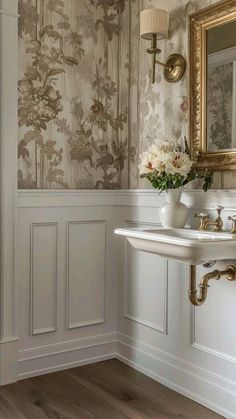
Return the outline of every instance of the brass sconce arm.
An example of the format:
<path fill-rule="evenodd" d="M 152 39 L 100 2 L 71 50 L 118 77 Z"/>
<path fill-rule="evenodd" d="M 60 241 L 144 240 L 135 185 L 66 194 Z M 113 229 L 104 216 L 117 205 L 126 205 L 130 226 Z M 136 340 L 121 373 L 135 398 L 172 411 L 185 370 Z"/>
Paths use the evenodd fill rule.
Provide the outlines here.
<path fill-rule="evenodd" d="M 161 50 L 157 47 L 157 36 L 156 34 L 152 34 L 151 47 L 147 49 L 147 53 L 152 55 L 152 82 L 154 85 L 155 81 L 155 69 L 156 64 L 159 64 L 165 68 L 166 66 L 166 64 L 161 62 L 156 59 L 156 55 L 159 54 L 160 54 Z"/>
<path fill-rule="evenodd" d="M 190 279 L 188 295 L 191 303 L 196 306 L 200 306 L 206 301 L 209 284 L 208 286 L 208 282 L 212 279 L 219 280 L 223 276 L 225 276 L 227 280 L 232 281 L 236 280 L 236 266 L 232 265 L 228 265 L 225 269 L 221 271 L 219 270 L 215 270 L 205 274 L 200 281 L 199 290 L 197 290 L 196 285 L 196 266 L 190 265 Z"/>
<path fill-rule="evenodd" d="M 168 68 L 168 65 L 164 63 L 163 63 L 160 61 L 159 60 L 155 60 L 155 63 L 165 68 Z"/>
<path fill-rule="evenodd" d="M 147 53 L 149 54 L 153 54 L 153 56 L 154 64 L 158 64 L 163 67 L 165 68 L 167 67 L 166 63 L 164 63 L 156 59 L 156 55 L 161 53 L 161 51 L 157 46 L 157 36 L 156 34 L 152 34 L 152 36 L 151 47 L 147 49 Z M 154 66 L 155 68 L 155 65 Z"/>
<path fill-rule="evenodd" d="M 168 57 L 166 63 L 164 63 L 156 59 L 156 54 L 160 54 L 161 50 L 157 46 L 157 35 L 152 33 L 151 47 L 147 49 L 147 53 L 153 55 L 152 60 L 152 83 L 155 83 L 155 77 L 156 63 L 164 68 L 164 75 L 166 80 L 173 83 L 179 81 L 182 77 L 185 71 L 186 67 L 186 62 L 184 58 L 181 54 L 173 54 Z"/>

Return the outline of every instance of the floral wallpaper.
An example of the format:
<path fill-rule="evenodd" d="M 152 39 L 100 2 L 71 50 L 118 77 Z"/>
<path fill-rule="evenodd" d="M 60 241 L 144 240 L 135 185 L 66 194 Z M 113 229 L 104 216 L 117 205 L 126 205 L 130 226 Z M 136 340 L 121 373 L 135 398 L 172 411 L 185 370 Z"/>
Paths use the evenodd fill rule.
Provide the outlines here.
<path fill-rule="evenodd" d="M 157 66 L 156 81 L 155 85 L 150 85 L 150 73 L 151 63 L 148 59 L 146 52 L 148 41 L 140 40 L 140 61 L 139 82 L 140 90 L 139 94 L 140 106 L 139 139 L 139 152 L 144 152 L 153 141 L 157 143 L 165 139 L 176 139 L 181 141 L 185 135 L 189 137 L 189 94 L 188 87 L 189 83 L 188 62 L 188 15 L 193 12 L 208 6 L 217 2 L 217 0 L 140 0 L 140 10 L 151 7 L 163 8 L 169 12 L 169 33 L 168 40 L 160 41 L 160 48 L 162 51 L 159 58 L 163 60 L 172 53 L 177 52 L 181 53 L 187 60 L 187 70 L 182 80 L 175 84 L 167 83 L 163 76 L 162 69 Z M 213 188 L 223 188 L 227 189 L 236 188 L 235 174 L 234 171 L 214 172 L 214 181 Z M 150 187 L 147 181 L 142 179 L 137 179 L 138 188 L 146 188 Z M 194 183 L 190 188 L 199 188 L 198 183 Z"/>
<path fill-rule="evenodd" d="M 135 158 L 136 149 L 129 143 L 128 132 L 128 94 L 127 89 L 129 74 L 128 52 L 129 44 L 127 36 L 122 34 L 129 16 L 129 0 L 19 0 L 19 102 L 18 106 L 19 124 L 19 188 L 78 189 L 85 189 L 101 188 L 112 189 L 128 187 L 128 172 L 130 164 Z"/>
<path fill-rule="evenodd" d="M 146 52 L 149 43 L 139 37 L 139 10 L 150 7 L 165 8 L 169 13 L 169 36 L 167 41 L 160 41 L 161 54 L 158 58 L 164 61 L 169 54 L 176 52 L 182 53 L 188 59 L 188 15 L 196 10 L 216 2 L 215 0 L 19 0 L 19 56 L 20 60 L 19 73 L 19 188 L 76 189 L 87 189 L 146 188 L 150 186 L 144 180 L 139 178 L 137 166 L 140 154 L 152 143 L 171 138 L 181 140 L 188 135 L 189 114 L 188 85 L 188 68 L 182 80 L 176 84 L 167 83 L 163 77 L 162 68 L 157 65 L 155 85 L 150 84 L 151 59 Z M 215 187 L 234 187 L 232 175 L 216 173 Z"/>
<path fill-rule="evenodd" d="M 174 84 L 166 82 L 163 75 L 163 71 L 161 67 L 157 65 L 156 76 L 156 82 L 154 85 L 150 84 L 150 74 L 151 64 L 145 51 L 148 46 L 148 41 L 141 40 L 141 52 L 143 59 L 141 62 L 140 81 L 140 143 L 139 148 L 141 152 L 145 151 L 152 142 L 158 143 L 166 139 L 184 141 L 184 136 L 189 137 L 189 123 L 188 60 L 188 15 L 199 9 L 207 6 L 215 2 L 210 0 L 180 0 L 176 1 L 168 0 L 141 0 L 141 9 L 152 7 L 163 8 L 169 12 L 169 35 L 167 40 L 158 42 L 162 51 L 159 57 L 162 62 L 171 54 L 177 52 L 182 54 L 187 59 L 187 69 L 185 74 L 179 82 Z M 150 187 L 146 181 L 142 179 L 138 180 L 139 187 Z"/>

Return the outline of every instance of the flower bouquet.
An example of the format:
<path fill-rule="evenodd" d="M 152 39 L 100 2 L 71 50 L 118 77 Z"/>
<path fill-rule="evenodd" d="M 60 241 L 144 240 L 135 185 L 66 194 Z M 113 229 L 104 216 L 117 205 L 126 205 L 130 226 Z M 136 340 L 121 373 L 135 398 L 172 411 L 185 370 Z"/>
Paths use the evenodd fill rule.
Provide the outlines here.
<path fill-rule="evenodd" d="M 181 197 L 183 187 L 189 183 L 197 179 L 203 179 L 202 189 L 206 192 L 212 183 L 213 179 L 213 173 L 207 171 L 201 172 L 193 168 L 193 163 L 190 159 L 187 146 L 183 149 L 181 145 L 173 142 L 167 142 L 167 141 L 159 145 L 155 144 L 149 147 L 148 150 L 141 155 L 141 161 L 139 167 L 141 178 L 147 178 L 151 183 L 153 187 L 161 192 L 166 190 L 167 202 L 160 210 L 160 218 L 163 226 L 173 228 L 183 228 L 187 219 L 187 208 L 183 203 L 179 202 Z"/>

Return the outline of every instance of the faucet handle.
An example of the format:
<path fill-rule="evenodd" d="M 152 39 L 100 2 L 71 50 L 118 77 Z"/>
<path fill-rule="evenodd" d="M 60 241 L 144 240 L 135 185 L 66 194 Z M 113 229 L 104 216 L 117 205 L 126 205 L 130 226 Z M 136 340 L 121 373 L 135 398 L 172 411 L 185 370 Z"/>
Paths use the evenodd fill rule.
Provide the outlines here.
<path fill-rule="evenodd" d="M 234 216 L 230 216 L 229 215 L 228 220 L 232 221 L 232 227 L 231 232 L 232 234 L 236 234 L 236 215 L 232 215 Z"/>
<path fill-rule="evenodd" d="M 209 219 L 209 214 L 207 213 L 194 213 L 194 217 L 197 218 L 205 219 Z"/>

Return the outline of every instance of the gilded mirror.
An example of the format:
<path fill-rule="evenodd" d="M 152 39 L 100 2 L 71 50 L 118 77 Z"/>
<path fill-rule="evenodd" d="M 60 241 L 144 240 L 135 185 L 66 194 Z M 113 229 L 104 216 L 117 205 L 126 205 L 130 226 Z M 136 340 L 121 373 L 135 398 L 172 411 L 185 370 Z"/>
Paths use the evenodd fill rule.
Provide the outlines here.
<path fill-rule="evenodd" d="M 189 29 L 190 57 L 190 145 L 191 155 L 197 167 L 223 170 L 236 169 L 236 0 L 224 0 L 190 15 Z"/>

